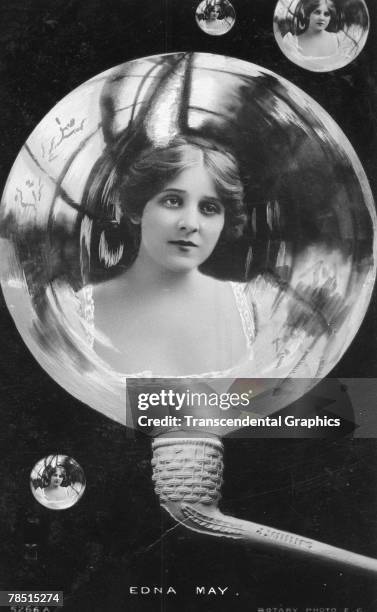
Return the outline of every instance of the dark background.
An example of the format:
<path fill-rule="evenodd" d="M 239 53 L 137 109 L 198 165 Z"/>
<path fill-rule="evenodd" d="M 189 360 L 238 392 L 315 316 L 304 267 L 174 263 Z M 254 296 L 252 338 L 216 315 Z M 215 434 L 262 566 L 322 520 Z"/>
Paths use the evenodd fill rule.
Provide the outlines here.
<path fill-rule="evenodd" d="M 43 372 L 25 348 L 1 299 L 0 304 L 0 484 L 0 589 L 62 589 L 65 594 L 67 611 L 148 610 L 255 610 L 259 607 L 346 607 L 377 611 L 376 579 L 326 567 L 321 563 L 297 561 L 294 557 L 258 553 L 241 545 L 184 531 L 160 511 L 151 483 L 150 440 L 125 429 L 70 397 Z M 274 41 L 272 26 L 274 0 L 233 0 L 238 19 L 230 34 L 213 38 L 199 31 L 193 16 L 198 2 L 179 0 L 2 0 L 0 10 L 0 185 L 2 189 L 16 155 L 33 128 L 60 99 L 88 78 L 129 59 L 166 52 L 190 50 L 218 53 L 248 60 L 279 73 L 306 91 L 332 115 L 356 149 L 376 195 L 377 78 L 376 2 L 368 2 L 372 28 L 364 51 L 351 65 L 332 73 L 310 73 L 286 60 Z M 225 478 L 223 512 L 297 533 L 372 556 L 377 556 L 376 440 L 355 440 L 350 436 L 335 440 L 225 440 Z M 83 466 L 89 484 L 82 500 L 72 508 L 61 512 L 47 511 L 32 498 L 28 481 L 32 466 L 43 456 L 57 452 L 71 455 Z M 332 375 L 340 377 L 377 377 L 376 341 L 377 331 L 376 303 L 374 299 L 359 333 Z M 179 596 L 129 596 L 130 585 L 173 585 Z M 230 586 L 227 597 L 194 597 L 195 585 Z M 37 559 L 33 560 L 29 544 L 37 544 Z"/>

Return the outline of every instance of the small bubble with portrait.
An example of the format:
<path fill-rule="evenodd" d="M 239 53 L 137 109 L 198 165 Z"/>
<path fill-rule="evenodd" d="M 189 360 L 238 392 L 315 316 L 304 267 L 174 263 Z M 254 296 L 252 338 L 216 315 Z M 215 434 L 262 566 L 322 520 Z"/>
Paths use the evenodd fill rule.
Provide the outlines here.
<path fill-rule="evenodd" d="M 221 36 L 228 33 L 234 26 L 236 18 L 235 10 L 232 4 L 227 0 L 202 0 L 197 7 L 195 14 L 196 23 L 203 32 L 212 36 Z"/>
<path fill-rule="evenodd" d="M 80 465 L 71 456 L 60 454 L 55 454 L 44 457 L 36 463 L 31 471 L 30 478 L 30 485 L 31 491 L 34 497 L 40 504 L 49 509 L 54 510 L 61 510 L 69 508 L 75 505 L 80 499 L 85 491 L 86 483 L 84 472 Z"/>

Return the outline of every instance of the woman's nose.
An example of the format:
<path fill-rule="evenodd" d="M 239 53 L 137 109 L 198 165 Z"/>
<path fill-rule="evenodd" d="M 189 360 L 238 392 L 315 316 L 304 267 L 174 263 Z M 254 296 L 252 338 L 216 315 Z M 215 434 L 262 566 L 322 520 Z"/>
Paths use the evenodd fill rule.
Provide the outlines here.
<path fill-rule="evenodd" d="M 188 207 L 183 211 L 179 221 L 178 226 L 180 230 L 190 232 L 195 232 L 199 230 L 199 214 L 195 207 Z"/>

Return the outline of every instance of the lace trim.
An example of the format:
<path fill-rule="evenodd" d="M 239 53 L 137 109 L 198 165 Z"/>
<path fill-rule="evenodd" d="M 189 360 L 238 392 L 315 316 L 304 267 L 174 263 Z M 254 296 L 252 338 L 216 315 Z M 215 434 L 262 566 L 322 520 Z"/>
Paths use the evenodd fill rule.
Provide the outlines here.
<path fill-rule="evenodd" d="M 95 335 L 94 312 L 94 308 L 93 289 L 92 285 L 87 285 L 81 290 L 81 294 L 82 298 L 80 301 L 81 309 L 81 315 L 85 321 L 85 331 L 87 342 L 92 350 L 94 346 Z"/>
<path fill-rule="evenodd" d="M 240 315 L 243 330 L 247 345 L 248 350 L 250 350 L 255 339 L 256 333 L 256 328 L 255 321 L 256 317 L 253 304 L 251 303 L 246 294 L 248 285 L 246 284 L 231 282 L 231 286 L 234 294 L 237 308 Z"/>

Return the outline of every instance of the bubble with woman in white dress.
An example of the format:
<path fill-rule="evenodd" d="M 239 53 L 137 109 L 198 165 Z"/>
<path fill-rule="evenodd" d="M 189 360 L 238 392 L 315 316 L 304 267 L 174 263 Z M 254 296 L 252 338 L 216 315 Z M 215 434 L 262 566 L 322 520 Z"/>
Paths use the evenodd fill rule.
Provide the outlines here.
<path fill-rule="evenodd" d="M 80 465 L 71 457 L 64 455 L 50 455 L 38 461 L 32 469 L 30 477 L 30 486 L 33 495 L 38 502 L 47 508 L 55 510 L 60 510 L 69 508 L 76 504 L 83 494 L 86 486 L 85 477 L 84 473 Z"/>
<path fill-rule="evenodd" d="M 3 261 L 10 263 L 3 273 L 2 287 L 8 305 L 29 348 L 48 372 L 74 395 L 114 419 L 132 427 L 136 426 L 128 407 L 132 380 L 177 378 L 187 392 L 186 378 L 200 386 L 200 378 L 221 385 L 223 379 L 263 379 L 262 408 L 296 397 L 314 381 L 331 370 L 349 344 L 360 323 L 372 290 L 374 205 L 366 177 L 349 143 L 328 115 L 303 92 L 271 72 L 239 60 L 211 54 L 180 53 L 137 60 L 115 68 L 82 86 L 51 111 L 36 129 L 17 159 L 3 197 Z M 41 203 L 35 210 L 21 205 L 17 193 L 28 199 L 29 185 L 43 184 Z M 77 130 L 59 143 L 55 134 L 61 125 Z M 274 392 L 276 379 L 296 381 L 283 392 Z M 274 393 L 272 402 L 266 400 L 269 390 Z"/>
<path fill-rule="evenodd" d="M 196 21 L 201 30 L 210 35 L 216 36 L 220 36 L 229 32 L 234 25 L 236 16 L 233 5 L 227 0 L 202 0 L 198 6 L 195 15 Z"/>
<path fill-rule="evenodd" d="M 364 0 L 279 0 L 276 7 L 274 17 L 274 32 L 276 41 L 287 58 L 305 69 L 318 72 L 325 72 L 337 69 L 347 65 L 357 57 L 364 47 L 369 29 L 369 15 Z"/>

